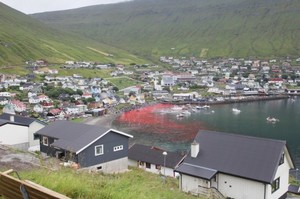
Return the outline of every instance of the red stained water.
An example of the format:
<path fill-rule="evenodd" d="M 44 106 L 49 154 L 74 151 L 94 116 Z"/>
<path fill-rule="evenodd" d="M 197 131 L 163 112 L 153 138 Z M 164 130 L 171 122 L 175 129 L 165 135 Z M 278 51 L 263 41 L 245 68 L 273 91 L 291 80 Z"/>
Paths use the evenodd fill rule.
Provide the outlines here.
<path fill-rule="evenodd" d="M 158 105 L 149 106 L 135 110 L 130 111 L 124 113 L 115 120 L 121 126 L 129 128 L 134 130 L 141 134 L 152 134 L 153 136 L 158 135 L 163 135 L 163 139 L 173 142 L 185 142 L 192 141 L 197 133 L 200 129 L 204 129 L 204 125 L 199 121 L 185 121 L 185 119 L 177 119 L 175 114 L 162 113 L 162 111 L 168 112 L 174 106 L 167 104 L 156 104 Z"/>

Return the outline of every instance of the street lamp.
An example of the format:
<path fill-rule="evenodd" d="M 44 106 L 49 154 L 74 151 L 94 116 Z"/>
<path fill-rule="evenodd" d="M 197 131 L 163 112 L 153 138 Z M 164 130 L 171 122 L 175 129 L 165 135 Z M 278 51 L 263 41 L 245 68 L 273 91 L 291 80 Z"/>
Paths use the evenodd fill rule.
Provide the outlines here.
<path fill-rule="evenodd" d="M 164 184 L 166 181 L 166 177 L 165 173 L 166 165 L 166 160 L 167 152 L 165 151 L 162 153 L 164 157 Z"/>

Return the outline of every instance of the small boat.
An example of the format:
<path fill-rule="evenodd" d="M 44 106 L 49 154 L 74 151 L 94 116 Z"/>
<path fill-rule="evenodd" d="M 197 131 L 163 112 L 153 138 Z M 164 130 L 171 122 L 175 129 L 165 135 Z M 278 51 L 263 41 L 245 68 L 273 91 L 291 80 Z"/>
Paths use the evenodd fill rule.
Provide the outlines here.
<path fill-rule="evenodd" d="M 236 108 L 232 108 L 233 113 L 240 113 L 242 111 Z"/>
<path fill-rule="evenodd" d="M 186 115 L 191 115 L 191 112 L 187 110 L 186 110 L 182 112 L 181 113 L 181 114 Z"/>
<path fill-rule="evenodd" d="M 279 122 L 279 119 L 272 117 L 268 117 L 266 118 L 267 122 L 273 123 L 278 122 Z"/>
<path fill-rule="evenodd" d="M 209 109 L 211 107 L 208 105 L 204 105 L 203 108 L 205 109 Z"/>
<path fill-rule="evenodd" d="M 183 108 L 179 106 L 175 106 L 170 109 L 175 112 L 178 111 L 182 111 L 183 109 Z"/>
<path fill-rule="evenodd" d="M 180 113 L 175 116 L 178 118 L 183 118 L 184 116 L 184 114 Z"/>
<path fill-rule="evenodd" d="M 195 108 L 198 110 L 205 109 L 209 109 L 211 107 L 209 105 L 206 105 L 202 106 L 196 106 Z"/>

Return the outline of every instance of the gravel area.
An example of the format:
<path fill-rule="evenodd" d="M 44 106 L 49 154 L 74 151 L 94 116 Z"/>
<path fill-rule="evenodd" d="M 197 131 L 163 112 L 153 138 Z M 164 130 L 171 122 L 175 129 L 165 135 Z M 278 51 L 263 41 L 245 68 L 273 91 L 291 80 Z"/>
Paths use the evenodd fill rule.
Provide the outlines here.
<path fill-rule="evenodd" d="M 28 152 L 16 150 L 8 147 L 6 146 L 0 145 L 0 170 L 3 171 L 7 170 L 12 169 L 16 171 L 29 170 L 37 169 L 42 167 L 46 167 L 50 169 L 57 169 L 61 166 L 59 166 L 59 162 L 57 159 L 51 158 L 38 157 L 37 155 Z"/>

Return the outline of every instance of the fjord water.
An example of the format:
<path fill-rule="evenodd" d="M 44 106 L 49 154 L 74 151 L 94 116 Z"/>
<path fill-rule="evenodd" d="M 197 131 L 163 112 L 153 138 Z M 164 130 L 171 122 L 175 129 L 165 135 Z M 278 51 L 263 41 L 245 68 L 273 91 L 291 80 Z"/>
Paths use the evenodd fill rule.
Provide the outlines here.
<path fill-rule="evenodd" d="M 160 104 L 146 107 L 124 113 L 120 116 L 112 123 L 114 127 L 125 132 L 133 135 L 134 137 L 131 144 L 135 143 L 139 143 L 151 145 L 174 151 L 185 151 L 189 150 L 189 146 L 197 132 L 202 129 L 238 134 L 275 139 L 286 140 L 290 151 L 298 168 L 300 165 L 300 97 L 296 98 L 266 101 L 258 101 L 246 103 L 242 103 L 215 105 L 206 110 L 202 110 L 193 112 L 188 116 L 180 118 L 176 117 L 176 112 L 172 109 L 173 105 Z M 279 122 L 271 123 L 265 119 L 270 116 L 279 119 Z M 231 108 L 236 108 L 242 111 L 236 115 Z"/>

